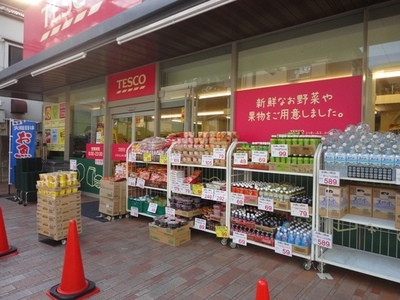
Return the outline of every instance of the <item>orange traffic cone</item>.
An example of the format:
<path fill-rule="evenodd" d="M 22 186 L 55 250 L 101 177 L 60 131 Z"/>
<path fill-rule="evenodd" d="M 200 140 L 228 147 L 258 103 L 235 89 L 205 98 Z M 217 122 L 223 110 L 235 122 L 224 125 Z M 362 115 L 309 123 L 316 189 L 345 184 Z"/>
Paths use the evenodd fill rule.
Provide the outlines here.
<path fill-rule="evenodd" d="M 257 284 L 256 295 L 255 300 L 270 300 L 269 290 L 267 281 L 264 279 L 260 279 Z"/>
<path fill-rule="evenodd" d="M 4 223 L 2 211 L 1 206 L 0 208 L 0 258 L 2 258 L 15 255 L 18 254 L 17 248 L 9 245 L 5 229 L 5 225 Z"/>
<path fill-rule="evenodd" d="M 69 227 L 64 262 L 64 266 L 62 274 L 61 283 L 54 286 L 45 293 L 52 299 L 85 299 L 92 295 L 96 294 L 100 291 L 92 281 L 85 279 L 78 237 L 77 225 L 75 220 L 70 220 Z"/>

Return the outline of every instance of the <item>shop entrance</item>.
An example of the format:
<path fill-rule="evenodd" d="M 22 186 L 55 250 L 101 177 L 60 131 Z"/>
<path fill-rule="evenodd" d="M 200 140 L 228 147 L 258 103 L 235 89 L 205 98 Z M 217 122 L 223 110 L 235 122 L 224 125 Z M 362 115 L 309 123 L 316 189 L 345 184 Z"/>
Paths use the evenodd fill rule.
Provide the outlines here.
<path fill-rule="evenodd" d="M 133 141 L 141 141 L 146 138 L 150 137 L 154 135 L 154 111 L 146 111 L 144 112 L 139 112 L 122 114 L 118 114 L 112 115 L 113 132 L 112 133 L 113 139 L 112 144 L 129 144 Z"/>

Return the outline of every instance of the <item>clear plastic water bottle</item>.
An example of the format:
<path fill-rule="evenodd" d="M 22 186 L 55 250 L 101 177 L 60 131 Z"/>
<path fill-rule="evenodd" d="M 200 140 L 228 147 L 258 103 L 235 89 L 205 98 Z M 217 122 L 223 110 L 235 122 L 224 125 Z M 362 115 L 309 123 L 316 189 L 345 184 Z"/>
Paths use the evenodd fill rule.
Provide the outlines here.
<path fill-rule="evenodd" d="M 325 151 L 324 156 L 324 168 L 325 170 L 334 171 L 335 165 L 335 153 L 332 147 L 333 146 L 329 146 L 327 150 Z"/>
<path fill-rule="evenodd" d="M 368 152 L 367 151 L 366 147 L 362 147 L 361 151 L 358 155 L 358 165 L 365 167 L 371 166 L 370 165 L 370 156 Z"/>
<path fill-rule="evenodd" d="M 350 177 L 356 177 L 355 172 L 355 168 L 357 167 L 358 163 L 358 154 L 355 150 L 355 146 L 351 146 L 353 147 L 350 147 L 349 152 L 347 152 L 346 163 L 347 176 Z"/>
<path fill-rule="evenodd" d="M 335 171 L 339 172 L 340 177 L 347 177 L 346 157 L 346 153 L 343 148 L 342 146 L 339 146 L 338 150 L 335 154 Z"/>
<path fill-rule="evenodd" d="M 382 167 L 390 169 L 392 173 L 392 175 L 395 170 L 395 155 L 392 150 L 391 148 L 387 148 L 385 153 L 383 154 L 382 155 Z M 393 176 L 392 178 L 394 178 Z"/>
<path fill-rule="evenodd" d="M 400 169 L 400 150 L 398 146 L 397 145 L 393 145 L 392 148 L 392 150 L 394 154 L 394 176 L 393 180 L 396 180 L 396 169 Z"/>
<path fill-rule="evenodd" d="M 370 154 L 370 166 L 375 167 L 381 167 L 382 165 L 382 155 L 378 148 L 379 147 L 374 147 L 374 148 Z"/>

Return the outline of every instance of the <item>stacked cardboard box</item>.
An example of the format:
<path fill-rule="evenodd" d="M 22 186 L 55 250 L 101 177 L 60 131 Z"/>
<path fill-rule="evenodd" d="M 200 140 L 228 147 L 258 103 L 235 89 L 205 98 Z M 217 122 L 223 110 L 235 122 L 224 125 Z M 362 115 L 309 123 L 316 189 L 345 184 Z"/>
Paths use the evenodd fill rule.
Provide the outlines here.
<path fill-rule="evenodd" d="M 372 213 L 372 217 L 382 219 L 395 220 L 396 193 L 396 190 L 388 188 L 374 188 L 373 190 Z"/>
<path fill-rule="evenodd" d="M 120 180 L 116 181 L 112 178 L 107 179 L 102 179 L 100 182 L 100 191 L 99 212 L 109 216 L 115 216 L 122 215 L 126 214 L 126 207 L 127 203 L 126 192 L 126 180 Z"/>
<path fill-rule="evenodd" d="M 348 202 L 349 193 L 348 186 L 338 186 L 340 187 L 332 186 L 325 186 L 321 185 L 319 188 L 319 215 L 325 217 L 337 219 L 341 218 L 348 213 L 349 201 Z"/>
<path fill-rule="evenodd" d="M 81 192 L 77 192 L 72 194 L 60 196 L 53 198 L 43 195 L 38 195 L 37 212 L 37 225 L 38 233 L 57 241 L 67 238 L 69 224 L 70 220 L 75 220 L 77 225 L 78 233 L 82 233 L 81 208 Z"/>

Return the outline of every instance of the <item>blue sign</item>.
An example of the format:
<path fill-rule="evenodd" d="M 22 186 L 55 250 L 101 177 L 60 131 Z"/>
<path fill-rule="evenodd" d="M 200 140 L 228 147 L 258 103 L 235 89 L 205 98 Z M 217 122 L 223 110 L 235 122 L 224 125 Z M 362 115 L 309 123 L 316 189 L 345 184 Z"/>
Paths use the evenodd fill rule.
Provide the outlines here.
<path fill-rule="evenodd" d="M 22 158 L 30 158 L 35 157 L 36 137 L 36 122 L 24 120 L 17 120 L 13 119 L 10 121 L 11 127 L 11 132 L 10 136 L 11 140 L 10 145 L 11 150 L 10 153 L 10 160 L 9 184 L 15 184 L 14 168 L 16 164 L 16 160 Z"/>

